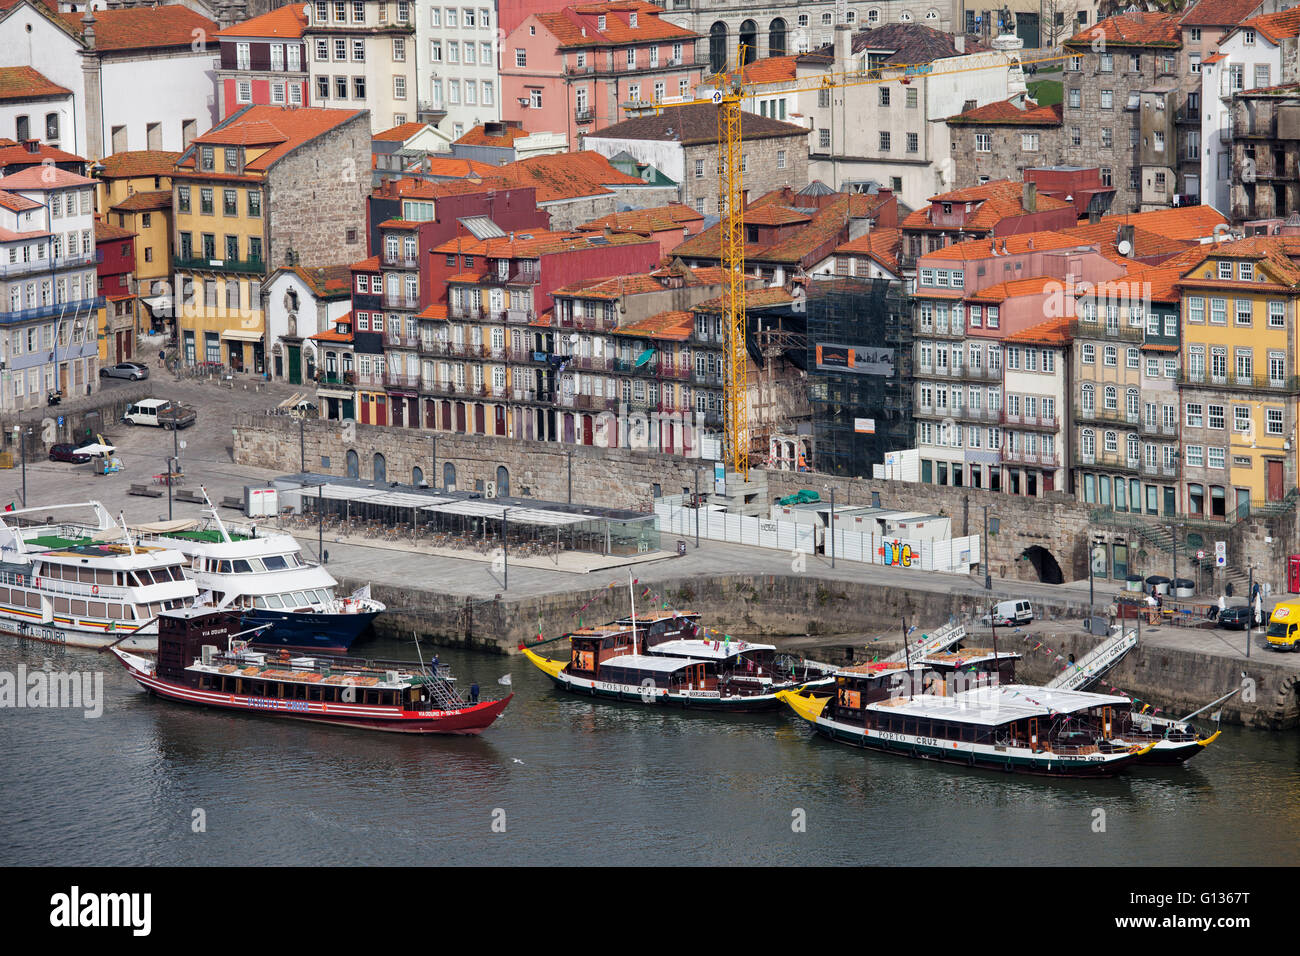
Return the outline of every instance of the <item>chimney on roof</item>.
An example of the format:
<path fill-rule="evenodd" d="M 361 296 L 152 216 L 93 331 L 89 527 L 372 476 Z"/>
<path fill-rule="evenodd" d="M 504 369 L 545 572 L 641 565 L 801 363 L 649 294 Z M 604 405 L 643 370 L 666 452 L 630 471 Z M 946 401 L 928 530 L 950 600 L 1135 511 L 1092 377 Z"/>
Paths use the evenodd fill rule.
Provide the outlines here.
<path fill-rule="evenodd" d="M 846 72 L 849 68 L 849 59 L 852 51 L 851 28 L 847 23 L 838 23 L 835 27 L 833 46 L 834 54 L 834 65 L 833 69 L 837 72 Z"/>
<path fill-rule="evenodd" d="M 1008 255 L 1007 241 L 1003 238 L 1002 247 L 1002 255 Z"/>
<path fill-rule="evenodd" d="M 1094 225 L 1099 224 L 1101 217 L 1101 210 L 1096 208 L 1094 204 L 1090 203 L 1088 209 L 1088 219 L 1090 224 Z"/>
<path fill-rule="evenodd" d="M 1036 206 L 1037 190 L 1036 183 L 1032 182 L 1024 182 L 1022 189 L 1022 207 L 1029 212 L 1036 212 Z"/>
<path fill-rule="evenodd" d="M 1120 243 L 1127 242 L 1130 255 L 1133 249 L 1134 243 L 1135 227 L 1131 224 L 1123 224 L 1118 227 L 1116 238 L 1117 247 Z"/>
<path fill-rule="evenodd" d="M 34 154 L 38 154 L 40 151 L 40 141 L 34 138 L 32 139 L 24 140 L 22 144 L 27 153 Z"/>
<path fill-rule="evenodd" d="M 961 54 L 965 54 L 965 36 L 961 34 L 953 36 L 953 42 L 956 53 Z"/>

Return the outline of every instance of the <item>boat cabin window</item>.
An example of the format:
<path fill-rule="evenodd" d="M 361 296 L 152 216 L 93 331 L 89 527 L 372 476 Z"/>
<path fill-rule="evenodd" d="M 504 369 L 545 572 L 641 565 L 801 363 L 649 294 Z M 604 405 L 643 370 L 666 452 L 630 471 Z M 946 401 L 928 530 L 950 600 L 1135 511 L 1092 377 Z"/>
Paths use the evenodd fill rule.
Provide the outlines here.
<path fill-rule="evenodd" d="M 251 568 L 248 561 L 240 559 L 233 561 L 233 567 L 234 573 L 251 573 Z"/>
<path fill-rule="evenodd" d="M 283 556 L 276 555 L 268 556 L 263 559 L 265 566 L 267 570 L 282 570 L 288 568 L 288 563 Z"/>

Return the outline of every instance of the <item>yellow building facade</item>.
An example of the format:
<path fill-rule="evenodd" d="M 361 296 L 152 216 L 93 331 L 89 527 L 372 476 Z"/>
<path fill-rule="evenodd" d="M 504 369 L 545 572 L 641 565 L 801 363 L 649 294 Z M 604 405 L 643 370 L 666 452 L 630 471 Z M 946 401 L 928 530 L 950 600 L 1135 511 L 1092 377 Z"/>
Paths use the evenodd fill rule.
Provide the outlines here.
<path fill-rule="evenodd" d="M 1185 474 L 1183 492 L 1188 516 L 1234 520 L 1281 500 L 1296 489 L 1297 397 L 1300 393 L 1300 347 L 1296 342 L 1297 304 L 1300 299 L 1300 267 L 1290 260 L 1282 242 L 1276 239 L 1254 238 L 1208 246 L 1205 254 L 1178 282 L 1182 315 L 1181 438 Z"/>

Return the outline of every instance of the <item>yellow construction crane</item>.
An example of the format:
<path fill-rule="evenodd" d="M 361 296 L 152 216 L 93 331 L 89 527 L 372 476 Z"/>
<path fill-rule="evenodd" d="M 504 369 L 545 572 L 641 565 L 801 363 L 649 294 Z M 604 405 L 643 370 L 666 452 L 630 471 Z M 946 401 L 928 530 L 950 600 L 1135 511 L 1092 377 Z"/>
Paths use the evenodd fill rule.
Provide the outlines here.
<path fill-rule="evenodd" d="M 723 321 L 725 332 L 723 391 L 724 463 L 745 482 L 750 468 L 750 424 L 748 410 L 748 368 L 746 338 L 747 317 L 745 299 L 744 187 L 741 157 L 742 145 L 742 103 L 747 85 L 744 80 L 745 48 L 742 44 L 737 53 L 738 68 L 725 67 L 709 79 L 715 88 L 710 98 L 672 104 L 656 104 L 656 110 L 709 103 L 718 106 L 720 257 L 724 280 L 723 301 Z M 897 82 L 907 85 L 914 79 L 991 69 L 1007 69 L 1009 64 L 997 63 L 935 72 L 929 62 L 920 64 L 886 64 L 895 74 L 884 78 L 876 67 L 826 73 L 813 85 L 779 90 L 782 94 L 812 92 L 826 89 Z M 1020 66 L 1066 59 L 1063 55 L 1020 62 Z"/>

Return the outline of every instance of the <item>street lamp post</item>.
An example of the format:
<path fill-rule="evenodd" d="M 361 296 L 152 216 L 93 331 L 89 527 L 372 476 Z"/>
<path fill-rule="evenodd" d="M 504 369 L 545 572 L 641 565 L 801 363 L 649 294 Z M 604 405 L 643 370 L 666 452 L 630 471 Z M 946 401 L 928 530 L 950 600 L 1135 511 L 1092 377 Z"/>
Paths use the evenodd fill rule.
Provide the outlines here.
<path fill-rule="evenodd" d="M 508 507 L 502 512 L 502 540 L 503 562 L 503 590 L 508 591 Z"/>
<path fill-rule="evenodd" d="M 1247 597 L 1248 604 L 1247 608 L 1248 612 L 1246 653 L 1246 657 L 1249 658 L 1253 641 L 1253 629 L 1255 612 L 1253 594 L 1254 587 L 1253 576 L 1254 567 L 1252 563 L 1249 567 L 1249 579 Z"/>
<path fill-rule="evenodd" d="M 833 489 L 826 485 L 826 490 L 828 490 L 830 495 L 830 510 L 829 521 L 830 539 L 831 567 L 835 569 L 835 498 Z"/>
<path fill-rule="evenodd" d="M 305 473 L 305 414 L 299 414 L 300 434 L 300 473 Z"/>
<path fill-rule="evenodd" d="M 700 513 L 699 480 L 699 467 L 697 466 L 694 471 L 695 485 L 694 507 L 695 517 L 695 546 L 697 550 L 700 545 Z"/>
<path fill-rule="evenodd" d="M 988 520 L 988 505 L 983 505 L 984 537 L 982 544 L 982 554 L 985 570 L 985 590 L 991 591 L 991 569 L 989 549 Z"/>
<path fill-rule="evenodd" d="M 16 426 L 19 434 L 22 458 L 22 501 L 24 509 L 28 506 L 26 476 L 26 439 L 33 433 L 29 427 L 26 432 L 22 433 L 20 428 Z"/>
<path fill-rule="evenodd" d="M 175 457 L 168 458 L 168 473 L 167 477 L 168 497 L 168 517 L 169 521 L 173 519 L 173 490 L 172 486 L 175 469 Z"/>

